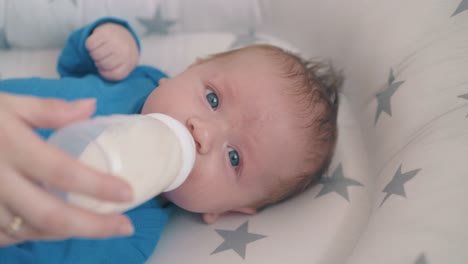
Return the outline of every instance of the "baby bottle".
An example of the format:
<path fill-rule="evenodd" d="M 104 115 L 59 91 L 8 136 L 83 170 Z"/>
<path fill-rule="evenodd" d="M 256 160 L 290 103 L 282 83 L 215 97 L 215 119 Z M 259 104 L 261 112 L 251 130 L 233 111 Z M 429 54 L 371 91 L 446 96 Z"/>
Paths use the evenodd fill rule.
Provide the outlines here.
<path fill-rule="evenodd" d="M 48 141 L 84 163 L 96 169 L 120 177 L 128 182 L 132 188 L 134 199 L 129 203 L 116 203 L 100 200 L 84 195 L 70 192 L 65 193 L 52 190 L 69 203 L 95 211 L 104 213 L 111 212 L 123 212 L 139 205 L 162 192 L 170 191 L 180 186 L 187 178 L 194 164 L 195 158 L 195 146 L 193 138 L 187 128 L 181 123 L 170 116 L 158 113 L 143 115 L 115 115 L 99 117 L 84 121 L 75 123 L 60 129 L 51 135 Z"/>

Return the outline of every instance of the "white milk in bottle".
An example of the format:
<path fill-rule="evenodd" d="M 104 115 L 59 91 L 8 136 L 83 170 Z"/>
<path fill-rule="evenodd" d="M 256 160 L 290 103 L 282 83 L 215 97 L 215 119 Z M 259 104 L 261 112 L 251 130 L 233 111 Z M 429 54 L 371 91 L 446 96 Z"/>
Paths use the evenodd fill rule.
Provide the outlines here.
<path fill-rule="evenodd" d="M 126 211 L 141 204 L 162 192 L 173 190 L 182 184 L 189 175 L 195 160 L 195 146 L 193 138 L 187 128 L 177 120 L 164 114 L 155 113 L 146 115 L 115 115 L 95 118 L 90 120 L 73 124 L 57 131 L 48 139 L 51 143 L 59 147 L 86 164 L 101 171 L 110 173 L 127 181 L 133 189 L 133 201 L 129 203 L 117 203 L 99 200 L 83 195 L 75 193 L 59 193 L 64 199 L 73 204 L 98 212 L 121 212 Z"/>

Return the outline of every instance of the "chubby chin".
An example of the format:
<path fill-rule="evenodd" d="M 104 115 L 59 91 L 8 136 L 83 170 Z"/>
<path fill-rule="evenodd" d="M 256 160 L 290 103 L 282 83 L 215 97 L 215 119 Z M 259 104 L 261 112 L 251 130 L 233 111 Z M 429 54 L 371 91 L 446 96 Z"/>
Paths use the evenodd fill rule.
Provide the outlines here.
<path fill-rule="evenodd" d="M 212 187 L 201 166 L 200 159 L 197 159 L 191 172 L 187 179 L 177 188 L 171 191 L 164 193 L 164 197 L 179 207 L 185 210 L 196 213 L 204 213 L 212 210 L 216 202 L 213 198 L 213 192 Z"/>
<path fill-rule="evenodd" d="M 186 185 L 185 183 L 179 187 L 171 191 L 167 192 L 163 194 L 165 198 L 173 203 L 179 207 L 185 210 L 196 213 L 202 213 L 206 211 L 206 208 L 204 208 L 201 197 L 196 192 L 194 188 L 190 188 L 190 185 Z"/>

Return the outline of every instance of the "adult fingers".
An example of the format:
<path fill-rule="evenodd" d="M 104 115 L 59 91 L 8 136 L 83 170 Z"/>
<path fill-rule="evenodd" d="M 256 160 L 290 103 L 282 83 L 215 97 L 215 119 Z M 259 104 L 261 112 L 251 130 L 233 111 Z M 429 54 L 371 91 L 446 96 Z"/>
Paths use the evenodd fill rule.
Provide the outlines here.
<path fill-rule="evenodd" d="M 0 232 L 0 246 L 6 246 L 16 244 L 21 242 L 25 240 L 22 240 L 17 238 L 13 238 L 9 236 L 4 233 Z"/>
<path fill-rule="evenodd" d="M 17 243 L 21 241 L 22 240 L 18 238 L 14 238 L 9 235 L 8 236 L 8 231 L 9 227 L 11 224 L 12 219 L 11 215 L 5 207 L 1 206 L 0 207 L 0 246 L 11 245 Z"/>
<path fill-rule="evenodd" d="M 19 170 L 32 180 L 44 183 L 48 185 L 64 191 L 75 192 L 86 194 L 99 199 L 118 201 L 130 201 L 133 195 L 129 184 L 117 177 L 99 172 L 84 165 L 77 160 L 66 154 L 60 150 L 40 140 L 34 140 L 29 143 L 29 147 L 23 148 L 20 156 L 21 160 L 15 161 Z M 28 166 L 20 166 L 27 160 Z"/>
<path fill-rule="evenodd" d="M 94 112 L 96 103 L 95 99 L 87 99 L 75 101 L 70 103 L 62 100 L 54 99 L 42 99 L 30 96 L 17 96 L 4 93 L 0 93 L 0 104 L 12 113 L 30 126 L 36 128 L 57 128 L 65 125 L 69 123 L 89 117 Z"/>
<path fill-rule="evenodd" d="M 78 237 L 101 238 L 119 235 L 128 235 L 133 232 L 133 228 L 128 218 L 122 215 L 112 214 L 99 214 L 90 212 L 86 210 L 69 205 L 59 199 L 41 188 L 39 188 L 33 183 L 21 177 L 19 177 L 13 181 L 6 181 L 7 186 L 14 184 L 17 188 L 8 188 L 2 191 L 6 192 L 5 196 L 13 215 L 18 215 L 29 225 L 43 234 L 41 238 L 54 239 L 61 239 L 69 237 Z M 16 195 L 19 190 L 26 195 Z"/>
<path fill-rule="evenodd" d="M 97 198 L 116 201 L 126 201 L 131 200 L 132 194 L 128 183 L 117 177 L 98 172 L 82 164 L 77 160 L 65 154 L 65 153 L 40 139 L 29 127 L 7 112 L 2 112 L 2 122 L 9 125 L 3 127 L 4 140 L 2 144 L 9 166 L 14 166 L 15 171 L 20 171 L 24 175 L 37 182 L 43 182 L 65 191 L 73 191 L 90 195 Z M 0 105 L 5 101 L 5 105 L 13 112 L 26 122 L 35 127 L 56 127 L 75 119 L 80 119 L 83 114 L 83 110 L 66 110 L 68 105 L 60 101 L 52 100 L 53 104 L 42 104 L 40 99 L 10 97 L 12 100 L 4 100 L 0 96 Z M 35 111 L 29 111 L 27 105 L 28 101 Z M 84 109 L 84 115 L 88 115 Z M 22 141 L 14 140 L 20 138 Z M 48 105 L 53 106 L 47 109 Z M 54 120 L 56 116 L 58 121 Z"/>
<path fill-rule="evenodd" d="M 3 206 L 0 206 L 0 245 L 4 245 L 17 243 L 22 241 L 34 239 L 41 237 L 41 233 L 32 228 L 22 217 L 18 215 L 14 215 L 10 210 Z M 12 230 L 13 225 L 17 225 L 16 230 Z M 16 221 L 20 221 L 19 223 Z"/>

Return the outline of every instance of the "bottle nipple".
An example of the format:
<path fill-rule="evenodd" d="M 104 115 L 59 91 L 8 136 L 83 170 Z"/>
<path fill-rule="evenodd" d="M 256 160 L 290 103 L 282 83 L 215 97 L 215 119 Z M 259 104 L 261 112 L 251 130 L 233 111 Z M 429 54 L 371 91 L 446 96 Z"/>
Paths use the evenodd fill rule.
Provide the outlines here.
<path fill-rule="evenodd" d="M 196 149 L 195 142 L 190 132 L 182 123 L 175 119 L 167 115 L 159 113 L 146 114 L 146 115 L 161 121 L 167 125 L 174 133 L 180 143 L 182 163 L 179 172 L 172 182 L 163 192 L 165 192 L 173 190 L 180 186 L 188 177 L 193 167 L 195 161 L 196 153 Z"/>

